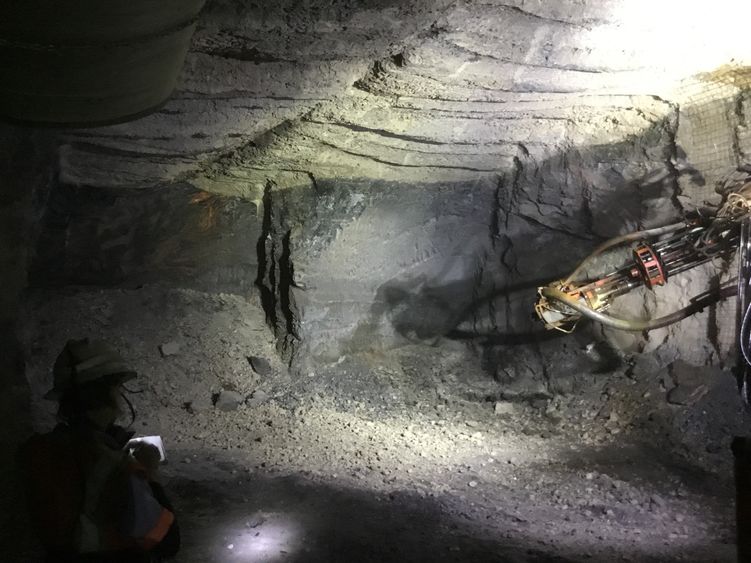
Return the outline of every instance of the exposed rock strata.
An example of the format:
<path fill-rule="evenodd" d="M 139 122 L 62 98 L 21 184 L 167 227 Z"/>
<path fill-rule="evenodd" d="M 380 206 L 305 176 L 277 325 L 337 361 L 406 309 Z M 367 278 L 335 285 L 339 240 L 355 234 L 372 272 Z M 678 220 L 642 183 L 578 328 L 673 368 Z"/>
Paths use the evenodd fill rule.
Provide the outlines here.
<path fill-rule="evenodd" d="M 528 519 L 511 518 L 512 526 L 541 531 L 515 536 L 544 542 L 548 554 L 565 552 L 549 540 L 585 530 L 583 557 L 613 560 L 612 540 L 632 555 L 651 548 L 645 536 L 660 544 L 655 559 L 696 555 L 696 541 L 728 552 L 728 492 L 715 499 L 717 524 L 708 521 L 706 496 L 692 508 L 678 547 L 662 543 L 674 524 L 660 496 L 676 487 L 642 491 L 641 479 L 686 477 L 685 467 L 711 469 L 713 478 L 700 474 L 700 490 L 718 474 L 729 475 L 728 438 L 746 423 L 729 372 L 712 369 L 705 387 L 692 387 L 674 371 L 679 359 L 695 366 L 731 363 L 735 334 L 733 301 L 649 335 L 616 333 L 585 324 L 571 337 L 545 331 L 531 315 L 536 286 L 561 276 L 605 237 L 672 220 L 710 196 L 727 171 L 748 161 L 748 74 L 719 71 L 684 83 L 672 94 L 664 86 L 673 70 L 692 62 L 627 34 L 635 0 L 437 2 L 388 0 L 266 3 L 214 0 L 203 15 L 177 93 L 161 110 L 138 121 L 94 130 L 62 131 L 58 155 L 60 184 L 48 202 L 31 274 L 26 316 L 27 373 L 38 421 L 52 424 L 51 406 L 38 399 L 49 384 L 49 365 L 65 339 L 86 334 L 111 340 L 134 362 L 146 391 L 135 399 L 144 424 L 187 450 L 182 463 L 195 463 L 195 451 L 220 447 L 244 452 L 243 471 L 255 466 L 327 473 L 353 489 L 421 491 L 424 482 L 450 492 L 463 512 L 478 497 L 493 513 L 479 519 L 497 538 L 500 506 L 512 499 Z M 644 290 L 622 298 L 614 312 L 630 316 L 658 316 L 732 274 L 732 265 L 718 272 L 708 265 L 654 293 Z M 7 304 L 14 304 L 24 283 L 27 245 L 35 244 L 27 225 L 30 199 L 0 200 L 0 214 L 7 218 Z M 3 163 L 12 190 L 38 181 L 21 143 Z M 509 455 L 495 468 L 493 449 L 513 442 L 536 469 L 521 481 Z M 635 462 L 650 469 L 625 488 L 606 475 Z M 247 399 L 236 411 L 222 412 L 210 400 L 224 389 Z M 642 439 L 651 443 L 639 456 L 623 446 Z M 247 361 L 255 353 L 271 359 L 268 371 Z M 567 446 L 562 457 L 549 456 L 551 439 Z M 590 534 L 598 534 L 605 551 L 592 555 Z M 549 469 L 574 459 L 574 473 Z M 632 16 L 654 31 L 665 23 Z M 540 498 L 562 507 L 539 511 Z M 185 482 L 185 498 L 193 497 L 194 483 Z M 624 514 L 641 523 L 623 525 Z M 56 169 L 39 160 L 39 170 Z"/>
<path fill-rule="evenodd" d="M 88 218 L 74 212 L 62 230 L 54 230 L 41 255 L 57 255 L 55 272 L 38 271 L 37 283 L 97 283 L 123 285 L 164 280 L 184 286 L 246 293 L 253 279 L 288 360 L 303 350 L 312 358 L 331 359 L 362 347 L 389 348 L 409 340 L 452 334 L 522 339 L 540 329 L 528 320 L 535 285 L 564 273 L 602 238 L 671 220 L 707 197 L 722 173 L 740 164 L 749 152 L 746 82 L 717 73 L 686 83 L 672 93 L 665 87 L 674 67 L 666 57 L 672 46 L 657 52 L 623 34 L 635 23 L 625 2 L 440 2 L 340 1 L 321 6 L 284 0 L 271 6 L 220 0 L 207 4 L 177 93 L 159 112 L 134 122 L 93 130 L 65 131 L 60 152 L 60 178 L 67 194 L 93 194 L 106 187 L 97 203 L 84 204 L 77 195 L 64 205 L 88 207 Z M 696 362 L 716 361 L 730 352 L 722 305 L 689 321 L 691 337 L 672 349 L 696 355 Z M 709 273 L 653 297 L 625 300 L 626 313 L 655 314 L 718 281 Z M 676 333 L 668 329 L 645 340 L 639 335 L 608 335 L 623 350 L 655 349 Z M 215 204 L 225 221 L 209 230 L 202 229 L 200 211 Z M 191 207 L 189 184 L 214 196 Z M 727 154 L 705 152 L 720 137 Z M 133 240 L 148 256 L 134 257 Z M 704 347 L 706 333 L 718 335 Z"/>
<path fill-rule="evenodd" d="M 62 186 L 55 190 L 46 209 L 41 237 L 31 273 L 31 286 L 51 287 L 71 285 L 120 286 L 131 287 L 159 281 L 189 288 L 245 293 L 251 291 L 258 266 L 254 243 L 261 231 L 257 205 L 245 199 L 223 197 L 179 185 L 159 190 L 108 190 Z"/>
<path fill-rule="evenodd" d="M 428 180 L 461 180 L 478 173 L 493 173 L 508 166 L 520 143 L 535 155 L 564 146 L 612 142 L 649 126 L 650 115 L 665 113 L 659 102 L 628 96 L 645 91 L 639 80 L 615 80 L 629 68 L 630 53 L 614 45 L 594 44 L 593 31 L 607 31 L 609 7 L 585 3 L 562 11 L 530 2 L 489 3 L 477 6 L 461 3 L 412 1 L 407 3 L 373 2 L 371 6 L 338 1 L 325 9 L 285 2 L 270 8 L 247 4 L 238 9 L 230 2 L 211 2 L 197 31 L 178 94 L 158 113 L 135 122 L 91 131 L 71 132 L 62 154 L 62 178 L 65 182 L 120 187 L 148 187 L 156 183 L 188 178 L 222 192 L 259 193 L 268 178 L 280 185 L 300 184 L 309 172 L 319 177 L 370 177 L 406 181 L 429 176 Z M 611 126 L 615 112 L 622 126 Z"/>

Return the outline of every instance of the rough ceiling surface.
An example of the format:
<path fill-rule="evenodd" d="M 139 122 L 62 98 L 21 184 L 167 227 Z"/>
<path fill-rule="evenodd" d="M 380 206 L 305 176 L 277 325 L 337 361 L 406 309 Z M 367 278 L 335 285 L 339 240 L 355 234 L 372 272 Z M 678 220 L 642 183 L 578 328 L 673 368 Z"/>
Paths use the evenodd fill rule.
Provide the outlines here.
<path fill-rule="evenodd" d="M 162 110 L 148 118 L 110 128 L 72 133 L 61 155 L 61 180 L 71 183 L 118 187 L 149 187 L 164 181 L 186 180 L 214 192 L 258 196 L 269 178 L 284 186 L 309 185 L 312 178 L 371 178 L 413 182 L 460 181 L 499 174 L 524 155 L 540 160 L 563 148 L 609 144 L 661 122 L 672 110 L 670 103 L 655 98 L 634 67 L 634 46 L 597 42 L 614 24 L 617 2 L 488 2 L 281 2 L 268 6 L 250 2 L 213 2 L 208 5 L 190 52 L 178 92 Z"/>
<path fill-rule="evenodd" d="M 31 397 L 31 424 L 51 424 L 55 413 L 39 398 L 49 384 L 49 366 L 65 339 L 86 334 L 113 341 L 136 364 L 141 392 L 134 400 L 144 426 L 174 444 L 174 464 L 168 468 L 180 501 L 196 510 L 185 516 L 190 552 L 183 561 L 729 561 L 733 558 L 729 440 L 747 424 L 730 372 L 735 352 L 735 301 L 718 302 L 679 324 L 647 333 L 621 333 L 586 323 L 571 336 L 546 331 L 532 315 L 536 288 L 566 273 L 605 238 L 670 222 L 711 198 L 727 176 L 751 162 L 751 81 L 742 26 L 750 7 L 728 0 L 705 6 L 638 0 L 493 1 L 287 0 L 268 2 L 210 0 L 202 13 L 175 93 L 158 111 L 134 121 L 100 128 L 43 131 L 4 127 L 0 132 L 2 272 L 0 331 L 14 336 L 14 353 L 0 363 L 14 397 Z M 638 290 L 616 301 L 614 313 L 635 317 L 657 317 L 733 277 L 735 264 L 706 264 L 654 291 Z M 279 543 L 241 540 L 277 531 Z M 249 517 L 246 504 L 275 506 Z M 433 523 L 433 531 L 411 529 L 416 520 Z M 365 533 L 354 524 L 367 512 Z"/>

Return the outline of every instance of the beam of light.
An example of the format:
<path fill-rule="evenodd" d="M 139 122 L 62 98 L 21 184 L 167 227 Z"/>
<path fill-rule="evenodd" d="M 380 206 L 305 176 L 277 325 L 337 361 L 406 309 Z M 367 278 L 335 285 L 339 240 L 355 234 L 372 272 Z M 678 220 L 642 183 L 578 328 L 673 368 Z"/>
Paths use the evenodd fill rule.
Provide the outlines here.
<path fill-rule="evenodd" d="M 251 563 L 272 563 L 276 561 L 287 561 L 293 555 L 301 549 L 303 532 L 301 526 L 286 515 L 278 513 L 265 513 L 257 523 L 250 521 L 242 521 L 229 530 L 225 530 L 222 551 L 221 561 Z"/>
<path fill-rule="evenodd" d="M 716 0 L 710 3 L 675 0 L 622 0 L 614 4 L 607 24 L 594 26 L 582 32 L 579 39 L 583 48 L 590 49 L 603 67 L 634 71 L 646 71 L 643 76 L 652 84 L 639 84 L 641 88 L 652 86 L 669 88 L 671 82 L 728 64 L 743 65 L 751 62 L 751 49 L 748 42 L 748 22 L 751 18 L 751 3 L 746 0 Z"/>

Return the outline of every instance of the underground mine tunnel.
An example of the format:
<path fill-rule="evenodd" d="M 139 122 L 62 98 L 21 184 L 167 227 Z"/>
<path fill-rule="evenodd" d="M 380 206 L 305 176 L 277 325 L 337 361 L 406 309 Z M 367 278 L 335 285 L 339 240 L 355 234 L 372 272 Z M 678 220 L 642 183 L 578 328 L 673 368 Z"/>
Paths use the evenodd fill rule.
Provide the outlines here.
<path fill-rule="evenodd" d="M 120 424 L 138 437 L 160 436 L 167 458 L 148 476 L 157 478 L 172 507 L 157 506 L 178 519 L 181 562 L 722 562 L 746 559 L 743 510 L 751 489 L 741 440 L 751 433 L 744 403 L 748 330 L 748 212 L 751 205 L 751 71 L 747 29 L 751 6 L 742 1 L 530 0 L 353 0 L 54 2 L 0 2 L 0 381 L 2 385 L 2 561 L 43 562 L 45 550 L 96 553 L 106 543 L 97 485 L 135 462 L 107 441 L 112 466 L 97 473 L 78 453 L 104 436 L 81 396 L 105 377 L 80 382 L 107 353 L 107 389 L 122 389 L 121 410 Z M 119 535 L 138 504 L 130 494 L 109 516 Z M 49 433 L 56 425 L 74 447 L 58 447 Z M 125 483 L 144 484 L 144 473 L 132 472 Z"/>

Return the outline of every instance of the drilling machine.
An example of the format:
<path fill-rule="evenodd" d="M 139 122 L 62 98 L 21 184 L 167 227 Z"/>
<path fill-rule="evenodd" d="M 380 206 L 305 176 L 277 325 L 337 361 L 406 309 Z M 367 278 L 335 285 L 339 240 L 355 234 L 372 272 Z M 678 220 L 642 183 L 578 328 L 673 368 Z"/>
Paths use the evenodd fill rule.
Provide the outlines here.
<path fill-rule="evenodd" d="M 569 333 L 573 331 L 582 318 L 586 317 L 616 329 L 641 332 L 668 326 L 702 310 L 713 302 L 738 294 L 738 313 L 737 317 L 739 354 L 736 370 L 740 392 L 747 407 L 751 405 L 751 293 L 751 175 L 742 180 L 722 191 L 723 199 L 719 206 L 700 209 L 686 214 L 683 221 L 660 227 L 631 233 L 610 239 L 599 246 L 566 277 L 539 288 L 535 311 L 547 328 Z M 651 290 L 664 285 L 673 277 L 711 261 L 730 260 L 739 251 L 737 283 L 698 295 L 685 307 L 665 316 L 647 320 L 622 318 L 607 313 L 615 298 L 643 286 Z M 579 279 L 580 275 L 598 256 L 616 247 L 635 242 L 629 262 L 601 277 Z"/>
<path fill-rule="evenodd" d="M 751 406 L 751 240 L 751 175 L 721 190 L 723 197 L 720 206 L 695 211 L 686 215 L 683 221 L 657 228 L 632 233 L 611 239 L 600 245 L 567 277 L 539 288 L 535 311 L 548 329 L 572 332 L 581 319 L 586 317 L 616 329 L 631 331 L 648 331 L 675 323 L 724 298 L 738 294 L 737 332 L 739 353 L 735 373 L 742 401 L 748 410 Z M 738 282 L 697 296 L 686 306 L 670 314 L 651 320 L 627 319 L 612 315 L 607 312 L 615 298 L 643 286 L 651 290 L 664 285 L 673 277 L 711 261 L 730 260 L 738 250 Z M 735 461 L 737 542 L 738 562 L 751 562 L 751 439 L 737 436 L 731 445 Z M 599 256 L 609 250 L 629 243 L 635 243 L 629 260 L 620 267 L 601 277 L 580 279 L 580 275 Z"/>
<path fill-rule="evenodd" d="M 569 333 L 573 331 L 581 319 L 586 317 L 616 329 L 641 332 L 663 327 L 672 324 L 700 311 L 708 305 L 737 293 L 739 297 L 739 329 L 741 358 L 744 364 L 751 364 L 748 334 L 751 329 L 751 309 L 748 302 L 751 296 L 751 178 L 744 183 L 724 193 L 722 204 L 714 208 L 704 208 L 686 214 L 682 221 L 661 227 L 631 233 L 608 240 L 599 246 L 566 277 L 539 288 L 535 311 L 547 328 Z M 738 283 L 696 296 L 686 307 L 665 316 L 647 320 L 621 318 L 607 313 L 614 299 L 639 287 L 646 287 L 651 290 L 664 285 L 673 277 L 711 261 L 728 260 L 740 249 Z M 581 274 L 598 257 L 609 249 L 635 242 L 630 259 L 620 267 L 601 277 L 579 279 Z"/>

